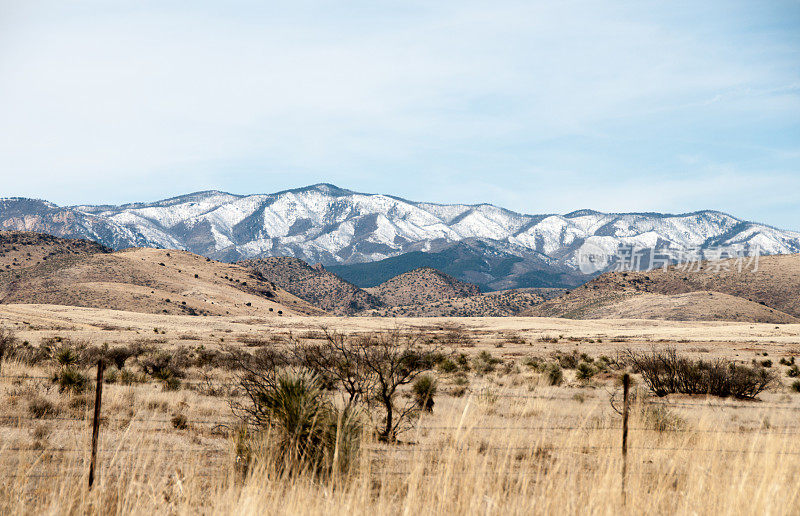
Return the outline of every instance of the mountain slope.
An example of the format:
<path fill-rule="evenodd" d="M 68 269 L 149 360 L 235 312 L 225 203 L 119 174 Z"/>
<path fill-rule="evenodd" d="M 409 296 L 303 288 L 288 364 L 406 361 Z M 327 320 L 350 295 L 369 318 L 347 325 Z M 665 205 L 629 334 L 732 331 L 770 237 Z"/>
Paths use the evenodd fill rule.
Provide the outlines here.
<path fill-rule="evenodd" d="M 256 259 L 239 262 L 239 265 L 259 272 L 268 280 L 273 282 L 295 295 L 308 302 L 331 313 L 339 315 L 347 315 L 380 306 L 381 302 L 371 294 L 329 272 L 322 267 L 313 267 L 299 259 L 288 257 L 270 257 L 272 258 Z"/>
<path fill-rule="evenodd" d="M 6 231 L 0 231 L 0 271 L 20 269 L 38 265 L 49 260 L 67 256 L 87 257 L 97 253 L 108 253 L 112 250 L 92 241 L 72 239 L 63 239 L 47 234 L 28 232 Z"/>
<path fill-rule="evenodd" d="M 325 313 L 264 280 L 255 272 L 233 265 L 217 262 L 187 252 L 138 248 L 114 253 L 97 253 L 89 255 L 62 255 L 28 267 L 0 271 L 0 303 L 55 304 L 154 313 L 203 315 L 242 315 L 321 314 Z"/>
<path fill-rule="evenodd" d="M 44 201 L 16 198 L 0 200 L 0 228 L 42 231 L 61 236 L 92 239 L 115 249 L 140 246 L 182 249 L 226 261 L 272 256 L 293 256 L 309 262 L 330 265 L 371 262 L 414 252 L 438 252 L 462 242 L 486 254 L 489 265 L 466 267 L 459 278 L 494 290 L 523 286 L 569 285 L 568 276 L 579 272 L 581 257 L 594 252 L 613 256 L 620 246 L 711 251 L 718 246 L 738 246 L 752 254 L 757 246 L 763 254 L 800 253 L 800 233 L 780 230 L 713 211 L 673 215 L 652 213 L 606 214 L 585 209 L 565 215 L 525 215 L 490 205 L 444 205 L 411 201 L 387 195 L 364 194 L 324 184 L 270 194 L 238 195 L 215 191 L 200 192 L 151 203 L 116 205 L 59 207 Z M 512 255 L 523 260 L 505 266 L 513 260 L 495 253 Z M 508 275 L 497 272 L 508 266 Z"/>
<path fill-rule="evenodd" d="M 397 275 L 422 267 L 431 267 L 461 280 L 476 284 L 484 291 L 496 291 L 521 288 L 531 288 L 574 287 L 586 281 L 587 277 L 540 254 L 522 247 L 495 241 L 470 239 L 447 246 L 440 250 L 427 252 L 412 252 L 374 262 L 329 266 L 328 269 L 345 279 L 363 288 L 377 285 Z"/>
<path fill-rule="evenodd" d="M 762 322 L 798 322 L 800 315 L 800 255 L 761 256 L 756 264 L 740 268 L 736 260 L 724 260 L 717 262 L 703 262 L 701 271 L 691 271 L 675 266 L 643 272 L 618 272 L 605 274 L 582 286 L 532 309 L 525 315 L 579 318 L 595 318 L 621 316 L 633 317 L 637 314 L 644 318 L 701 319 L 717 319 Z"/>
<path fill-rule="evenodd" d="M 479 288 L 475 285 L 460 281 L 433 268 L 424 267 L 398 275 L 379 285 L 367 290 L 386 305 L 393 306 L 429 303 L 452 298 L 466 297 L 479 294 Z"/>

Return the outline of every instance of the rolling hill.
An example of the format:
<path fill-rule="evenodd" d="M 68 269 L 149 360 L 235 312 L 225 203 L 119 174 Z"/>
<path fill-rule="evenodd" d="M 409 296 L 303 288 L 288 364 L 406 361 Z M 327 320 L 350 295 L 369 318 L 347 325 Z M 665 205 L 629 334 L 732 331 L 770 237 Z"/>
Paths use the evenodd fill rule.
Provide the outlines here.
<path fill-rule="evenodd" d="M 383 304 L 393 306 L 430 303 L 447 299 L 463 297 L 479 294 L 479 288 L 475 285 L 460 281 L 433 268 L 425 267 L 398 275 L 383 283 L 366 291 L 380 299 Z"/>
<path fill-rule="evenodd" d="M 524 315 L 587 318 L 629 317 L 680 320 L 722 320 L 783 323 L 800 321 L 800 255 L 761 256 L 755 269 L 744 267 L 741 271 L 735 259 L 716 262 L 703 262 L 701 271 L 689 271 L 677 266 L 643 272 L 618 272 L 604 274 L 586 284 L 530 310 Z"/>
<path fill-rule="evenodd" d="M 482 293 L 465 297 L 454 297 L 426 303 L 394 306 L 386 306 L 364 312 L 359 315 L 387 317 L 499 317 L 516 316 L 536 306 L 558 294 L 562 289 L 521 289 L 515 290 Z"/>
<path fill-rule="evenodd" d="M 239 262 L 239 265 L 257 271 L 262 274 L 264 278 L 275 283 L 291 293 L 315 306 L 337 315 L 348 315 L 381 306 L 381 301 L 373 295 L 329 272 L 322 266 L 312 266 L 301 260 L 290 257 L 273 257 Z"/>
<path fill-rule="evenodd" d="M 55 304 L 151 313 L 204 315 L 244 315 L 323 314 L 324 312 L 265 280 L 256 272 L 234 265 L 218 262 L 186 252 L 141 248 L 137 248 L 113 253 L 100 252 L 57 255 L 29 266 L 0 271 L 0 303 Z"/>

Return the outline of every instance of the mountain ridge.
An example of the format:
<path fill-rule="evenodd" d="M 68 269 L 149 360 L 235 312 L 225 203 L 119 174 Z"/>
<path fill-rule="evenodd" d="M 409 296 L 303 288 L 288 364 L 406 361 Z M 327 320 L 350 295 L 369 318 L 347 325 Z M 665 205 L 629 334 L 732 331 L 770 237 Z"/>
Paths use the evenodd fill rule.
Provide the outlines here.
<path fill-rule="evenodd" d="M 413 252 L 436 253 L 463 241 L 471 245 L 482 242 L 487 261 L 502 253 L 522 258 L 505 279 L 496 270 L 480 265 L 477 257 L 473 269 L 456 278 L 496 290 L 533 286 L 571 286 L 571 280 L 557 285 L 546 279 L 564 273 L 584 282 L 594 276 L 581 270 L 580 256 L 590 250 L 613 256 L 621 246 L 706 250 L 716 246 L 741 246 L 745 253 L 784 254 L 800 252 L 800 233 L 745 220 L 712 209 L 680 214 L 638 213 L 604 213 L 589 209 L 577 210 L 565 215 L 551 214 L 529 215 L 488 204 L 447 204 L 411 201 L 392 195 L 360 193 L 327 182 L 268 194 L 242 195 L 212 189 L 154 201 L 117 205 L 80 205 L 61 207 L 47 201 L 19 198 L 0 199 L 0 229 L 40 231 L 62 237 L 91 239 L 112 248 L 151 247 L 184 250 L 228 262 L 274 256 L 292 256 L 308 262 L 336 266 L 375 262 Z"/>

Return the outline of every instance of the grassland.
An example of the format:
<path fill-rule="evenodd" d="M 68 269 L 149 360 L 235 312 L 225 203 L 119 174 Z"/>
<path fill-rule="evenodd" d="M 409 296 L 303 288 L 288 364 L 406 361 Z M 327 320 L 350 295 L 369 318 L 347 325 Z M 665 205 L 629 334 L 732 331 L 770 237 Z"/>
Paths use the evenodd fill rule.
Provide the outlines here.
<path fill-rule="evenodd" d="M 636 320 L 572 320 L 537 318 L 454 318 L 396 319 L 325 317 L 197 317 L 44 305 L 1 305 L 0 323 L 34 348 L 43 344 L 141 346 L 189 358 L 233 348 L 249 350 L 280 347 L 290 337 L 309 343 L 319 341 L 323 328 L 355 335 L 397 328 L 420 331 L 430 342 L 445 345 L 471 367 L 434 369 L 439 385 L 434 411 L 415 418 L 398 443 L 386 444 L 368 436 L 351 474 L 322 480 L 305 473 L 286 476 L 264 465 L 243 478 L 238 470 L 230 400 L 237 397 L 235 374 L 221 363 L 189 361 L 177 388 L 145 375 L 135 359 L 124 365 L 136 379 L 127 386 L 119 379 L 104 386 L 98 481 L 91 491 L 86 487 L 93 394 L 60 392 L 50 378 L 60 366 L 47 359 L 33 364 L 14 358 L 3 361 L 0 385 L 0 466 L 5 480 L 0 488 L 0 510 L 4 514 L 54 513 L 113 514 L 119 513 L 356 514 L 579 514 L 794 514 L 800 500 L 797 478 L 800 468 L 800 395 L 792 391 L 787 362 L 800 353 L 800 325 Z M 621 349 L 648 350 L 672 346 L 688 357 L 765 363 L 778 375 L 780 381 L 753 401 L 675 395 L 653 399 L 634 374 L 636 398 L 632 412 L 625 502 L 621 490 L 621 419 L 609 400 L 618 398 L 621 369 L 614 364 Z M 566 357 L 592 365 L 592 375 L 582 379 Z M 548 367 L 563 362 L 561 385 L 551 385 Z"/>

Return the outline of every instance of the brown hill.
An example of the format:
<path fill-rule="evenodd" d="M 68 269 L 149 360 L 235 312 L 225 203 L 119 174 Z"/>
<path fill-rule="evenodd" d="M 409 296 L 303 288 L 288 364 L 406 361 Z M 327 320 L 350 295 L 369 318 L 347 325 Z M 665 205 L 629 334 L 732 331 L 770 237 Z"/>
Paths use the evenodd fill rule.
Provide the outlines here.
<path fill-rule="evenodd" d="M 577 318 L 628 317 L 679 320 L 725 320 L 763 322 L 800 322 L 800 255 L 761 256 L 756 269 L 753 264 L 739 268 L 737 261 L 703 262 L 701 271 L 688 271 L 676 266 L 643 272 L 618 272 L 605 274 L 584 285 L 529 311 L 525 315 Z"/>
<path fill-rule="evenodd" d="M 313 267 L 299 259 L 291 257 L 273 257 L 243 261 L 238 264 L 263 274 L 266 279 L 275 283 L 291 293 L 315 306 L 337 315 L 349 315 L 362 311 L 378 307 L 382 304 L 377 298 L 367 292 L 319 266 Z"/>
<path fill-rule="evenodd" d="M 112 253 L 76 254 L 62 254 L 30 266 L 0 271 L 0 303 L 25 303 L 54 304 L 155 313 L 203 315 L 238 315 L 320 314 L 324 312 L 265 280 L 256 272 L 235 265 L 218 262 L 186 252 L 139 248 Z"/>
<path fill-rule="evenodd" d="M 515 316 L 540 304 L 550 297 L 546 291 L 562 289 L 536 289 L 532 288 L 484 293 L 466 297 L 451 298 L 423 304 L 384 307 L 368 311 L 363 314 L 370 316 L 411 317 L 496 317 Z"/>
<path fill-rule="evenodd" d="M 455 298 L 472 296 L 480 293 L 479 288 L 475 285 L 458 280 L 433 268 L 423 267 L 396 276 L 377 286 L 366 290 L 375 296 L 388 306 L 394 306 L 424 304 Z"/>
<path fill-rule="evenodd" d="M 99 253 L 110 253 L 111 250 L 95 242 L 84 240 L 63 239 L 51 235 L 31 232 L 11 231 L 0 231 L 0 271 L 14 270 L 34 266 L 58 257 L 71 256 L 84 257 Z"/>

